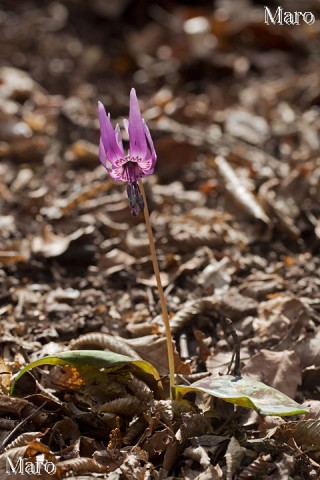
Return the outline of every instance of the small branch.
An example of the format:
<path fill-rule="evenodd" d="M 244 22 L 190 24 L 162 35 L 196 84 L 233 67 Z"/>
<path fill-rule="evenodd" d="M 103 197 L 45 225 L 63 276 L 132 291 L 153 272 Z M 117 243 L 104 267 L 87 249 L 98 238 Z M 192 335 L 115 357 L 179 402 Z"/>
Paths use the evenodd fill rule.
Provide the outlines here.
<path fill-rule="evenodd" d="M 241 377 L 241 371 L 240 362 L 241 364 L 240 355 L 240 342 L 237 334 L 232 322 L 229 318 L 225 318 L 223 321 L 223 326 L 226 336 L 232 336 L 233 342 L 233 353 L 232 357 L 228 371 L 228 373 L 232 373 L 234 376 Z M 234 366 L 232 371 L 231 369 L 232 365 L 234 362 Z"/>
<path fill-rule="evenodd" d="M 37 413 L 43 409 L 47 402 L 46 401 L 40 405 L 37 409 L 33 411 L 25 418 L 5 437 L 0 446 L 0 451 L 2 451 L 5 447 L 16 435 L 20 428 L 24 425 L 37 414 Z"/>
<path fill-rule="evenodd" d="M 159 296 L 162 312 L 163 319 L 165 327 L 167 346 L 169 369 L 170 393 L 170 399 L 174 398 L 175 377 L 174 364 L 174 355 L 172 337 L 168 315 L 167 306 L 161 281 L 160 273 L 157 259 L 155 245 L 154 240 L 147 202 L 147 201 L 142 181 L 140 179 L 138 182 L 139 186 L 144 202 L 144 214 L 146 226 L 148 234 L 151 257 L 157 285 Z"/>

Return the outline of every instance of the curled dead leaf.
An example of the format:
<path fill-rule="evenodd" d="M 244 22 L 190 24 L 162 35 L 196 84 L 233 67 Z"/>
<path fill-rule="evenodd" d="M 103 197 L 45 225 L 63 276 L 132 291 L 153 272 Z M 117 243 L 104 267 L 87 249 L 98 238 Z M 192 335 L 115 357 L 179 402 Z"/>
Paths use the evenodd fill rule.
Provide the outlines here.
<path fill-rule="evenodd" d="M 219 174 L 223 180 L 228 193 L 233 199 L 241 210 L 252 218 L 262 221 L 266 224 L 270 224 L 270 219 L 265 211 L 259 201 L 250 190 L 248 190 L 235 171 L 227 161 L 221 156 L 216 156 L 215 163 Z"/>
<path fill-rule="evenodd" d="M 301 446 L 305 449 L 315 448 L 320 455 L 320 420 L 315 420 L 311 419 L 309 420 L 304 420 L 287 422 L 279 426 L 276 431 L 274 435 L 277 438 L 281 438 L 288 441 L 292 438 Z"/>
<path fill-rule="evenodd" d="M 226 475 L 227 480 L 231 480 L 234 478 L 234 474 L 238 471 L 246 452 L 246 448 L 242 447 L 239 442 L 235 437 L 232 437 L 229 442 L 225 456 L 226 460 L 227 470 L 227 477 Z"/>
<path fill-rule="evenodd" d="M 208 311 L 212 311 L 212 309 L 217 309 L 220 305 L 220 301 L 216 297 L 212 296 L 213 297 L 203 297 L 203 298 L 186 302 L 172 318 L 170 321 L 170 324 L 172 332 L 175 333 L 185 326 L 193 317 L 195 315 Z M 162 329 L 163 328 L 160 323 L 160 319 L 155 319 L 154 321 L 159 323 L 159 328 Z"/>
<path fill-rule="evenodd" d="M 300 385 L 302 381 L 301 368 L 299 359 L 295 352 L 286 350 L 279 352 L 261 349 L 260 352 L 250 358 L 243 368 L 242 373 L 265 383 L 277 389 L 292 398 L 296 396 L 298 386 Z"/>
<path fill-rule="evenodd" d="M 72 350 L 91 349 L 100 349 L 107 350 L 134 358 L 141 358 L 137 352 L 121 339 L 104 333 L 97 332 L 93 332 L 81 336 L 77 339 L 71 341 L 68 347 Z"/>
<path fill-rule="evenodd" d="M 296 223 L 296 218 L 298 214 L 298 206 L 294 204 L 292 197 L 289 202 L 288 199 L 282 197 L 280 192 L 278 194 L 279 181 L 274 178 L 267 181 L 259 188 L 259 196 L 262 200 L 265 207 L 268 212 L 270 217 L 275 223 L 280 232 L 292 239 L 296 241 L 301 238 L 301 233 Z"/>
<path fill-rule="evenodd" d="M 60 256 L 67 251 L 71 243 L 72 242 L 86 235 L 90 235 L 94 230 L 94 228 L 90 226 L 85 228 L 81 228 L 66 236 L 58 235 L 54 234 L 49 226 L 45 225 L 42 230 L 42 236 L 34 237 L 32 241 L 32 253 L 39 254 L 47 258 Z"/>
<path fill-rule="evenodd" d="M 249 143 L 256 145 L 260 145 L 268 138 L 269 134 L 269 128 L 267 123 L 264 117 L 258 116 L 251 113 L 245 110 L 231 110 L 227 116 L 225 127 L 226 131 L 231 135 L 239 138 Z"/>
<path fill-rule="evenodd" d="M 99 268 L 103 269 L 107 276 L 120 271 L 125 270 L 131 265 L 133 265 L 136 261 L 135 257 L 119 249 L 115 248 L 99 258 Z"/>

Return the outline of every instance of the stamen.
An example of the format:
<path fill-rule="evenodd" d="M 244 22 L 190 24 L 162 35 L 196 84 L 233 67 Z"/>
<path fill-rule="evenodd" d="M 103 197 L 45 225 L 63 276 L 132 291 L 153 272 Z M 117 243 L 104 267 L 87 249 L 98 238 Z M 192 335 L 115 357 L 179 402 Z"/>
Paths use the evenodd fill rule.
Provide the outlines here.
<path fill-rule="evenodd" d="M 127 184 L 127 195 L 129 200 L 131 211 L 132 216 L 136 216 L 141 212 L 144 210 L 144 201 L 139 188 L 139 187 L 136 180 Z"/>
<path fill-rule="evenodd" d="M 141 194 L 139 186 L 137 182 L 134 182 L 133 184 L 135 192 L 136 200 L 139 207 L 140 212 L 143 212 L 144 208 L 144 202 L 142 194 Z"/>

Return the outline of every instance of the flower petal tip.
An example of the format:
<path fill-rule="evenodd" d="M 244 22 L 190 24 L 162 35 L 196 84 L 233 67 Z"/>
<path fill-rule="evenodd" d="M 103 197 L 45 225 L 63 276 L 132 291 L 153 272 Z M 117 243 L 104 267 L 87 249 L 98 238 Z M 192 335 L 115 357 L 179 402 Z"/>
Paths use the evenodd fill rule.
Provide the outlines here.
<path fill-rule="evenodd" d="M 104 105 L 103 105 L 101 101 L 98 101 L 98 112 L 100 110 L 104 110 L 105 111 Z"/>

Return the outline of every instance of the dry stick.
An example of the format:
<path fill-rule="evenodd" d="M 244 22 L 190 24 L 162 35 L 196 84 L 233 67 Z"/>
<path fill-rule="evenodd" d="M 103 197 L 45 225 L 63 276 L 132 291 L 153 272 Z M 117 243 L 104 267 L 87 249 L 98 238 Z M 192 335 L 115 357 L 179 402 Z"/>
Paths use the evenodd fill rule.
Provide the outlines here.
<path fill-rule="evenodd" d="M 143 185 L 141 180 L 138 181 L 139 186 L 144 202 L 144 214 L 145 220 L 149 241 L 151 255 L 159 296 L 162 312 L 163 319 L 165 327 L 166 335 L 168 356 L 169 370 L 170 392 L 170 399 L 174 398 L 174 393 L 175 381 L 174 374 L 175 376 L 174 365 L 174 355 L 172 338 L 168 314 L 166 302 L 162 285 L 161 280 L 159 268 L 157 259 L 155 245 L 154 240 L 147 202 L 145 193 Z"/>
<path fill-rule="evenodd" d="M 2 451 L 9 442 L 15 435 L 19 429 L 39 412 L 46 405 L 47 401 L 46 401 L 40 405 L 37 409 L 33 411 L 25 418 L 5 437 L 0 446 L 0 451 Z"/>
<path fill-rule="evenodd" d="M 239 377 L 241 377 L 241 373 L 240 346 L 240 342 L 237 334 L 232 322 L 229 318 L 225 318 L 223 322 L 223 324 L 225 328 L 225 334 L 227 335 L 231 335 L 233 340 L 234 348 L 229 370 L 231 369 L 233 362 L 234 362 L 233 372 L 234 376 Z"/>

